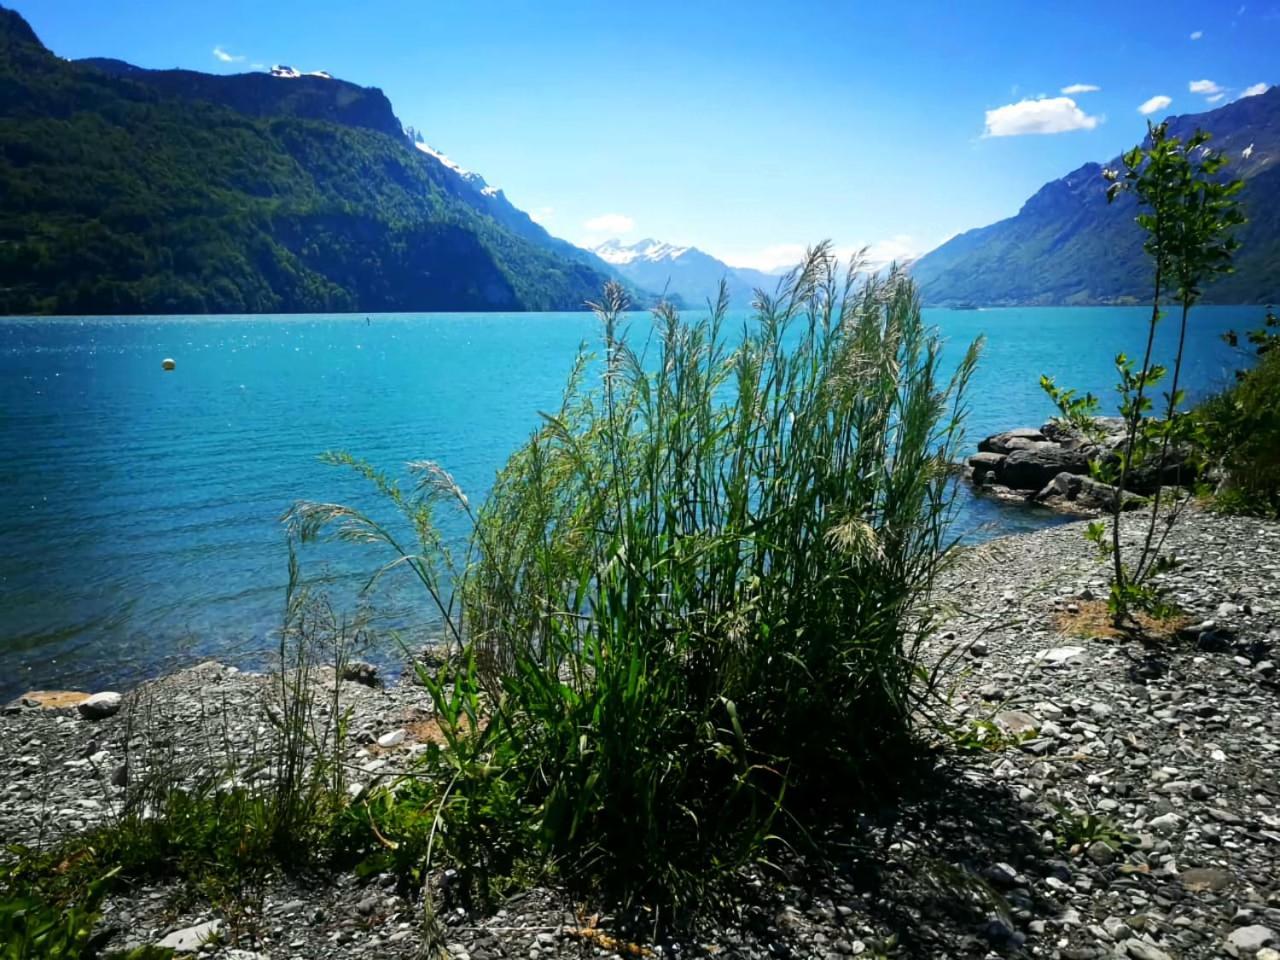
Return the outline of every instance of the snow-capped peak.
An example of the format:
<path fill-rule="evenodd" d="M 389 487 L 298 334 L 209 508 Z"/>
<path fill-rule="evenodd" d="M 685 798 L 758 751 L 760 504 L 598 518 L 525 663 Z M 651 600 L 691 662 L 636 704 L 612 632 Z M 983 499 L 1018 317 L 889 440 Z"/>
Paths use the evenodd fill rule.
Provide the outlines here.
<path fill-rule="evenodd" d="M 607 241 L 594 248 L 593 252 L 603 260 L 614 265 L 624 265 L 639 261 L 658 262 L 675 260 L 689 251 L 690 247 L 681 247 L 647 238 L 626 246 L 618 238 Z"/>

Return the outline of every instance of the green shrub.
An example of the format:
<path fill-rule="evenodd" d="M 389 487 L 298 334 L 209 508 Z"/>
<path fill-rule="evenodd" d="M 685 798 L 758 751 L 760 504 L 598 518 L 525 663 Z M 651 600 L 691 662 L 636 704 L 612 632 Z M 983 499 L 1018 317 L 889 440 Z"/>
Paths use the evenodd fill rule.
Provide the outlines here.
<path fill-rule="evenodd" d="M 93 926 L 97 919 L 97 901 L 87 906 L 56 906 L 34 895 L 7 894 L 0 897 L 0 957 L 4 960 L 24 960 L 40 958 L 75 960 L 87 956 Z"/>
<path fill-rule="evenodd" d="M 30 884 L 19 881 L 16 890 L 12 870 L 5 872 L 0 883 L 0 960 L 90 960 L 102 956 L 109 960 L 170 960 L 174 951 L 151 946 L 140 947 L 126 952 L 100 953 L 93 929 L 101 918 L 100 909 L 105 890 L 113 875 L 109 873 L 86 888 L 78 902 L 61 903 L 49 900 Z"/>
<path fill-rule="evenodd" d="M 1196 434 L 1199 445 L 1219 476 L 1219 483 L 1213 493 L 1213 506 L 1223 512 L 1280 517 L 1280 350 L 1271 349 L 1277 340 L 1276 327 L 1280 325 L 1269 312 L 1266 327 L 1250 334 L 1248 339 L 1256 346 L 1257 364 L 1237 375 L 1237 383 L 1202 403 L 1195 411 Z"/>
<path fill-rule="evenodd" d="M 449 745 L 430 761 L 437 770 L 420 801 L 432 810 L 416 831 L 465 868 L 488 848 L 491 870 L 539 857 L 563 874 L 668 908 L 704 903 L 724 871 L 758 855 L 769 836 L 803 838 L 810 827 L 887 787 L 902 770 L 922 671 L 915 654 L 931 623 L 925 602 L 945 555 L 964 387 L 977 359 L 975 343 L 952 378 L 943 375 L 940 339 L 923 325 L 916 290 L 902 274 L 858 283 L 822 245 L 768 297 L 761 295 L 755 318 L 732 348 L 724 334 L 726 303 L 690 322 L 661 307 L 639 353 L 624 330 L 625 297 L 612 286 L 596 309 L 605 332 L 603 358 L 578 357 L 560 406 L 500 471 L 491 494 L 476 512 L 441 466 L 411 464 L 417 483 L 411 491 L 343 454 L 330 458 L 360 468 L 408 519 L 414 541 L 349 506 L 302 503 L 291 513 L 297 534 L 311 540 L 332 524 L 340 538 L 387 543 L 394 555 L 384 570 L 406 565 L 424 582 L 460 647 L 450 666 L 427 677 Z M 473 527 L 463 558 L 447 550 L 432 521 L 435 509 L 450 505 L 470 515 Z"/>

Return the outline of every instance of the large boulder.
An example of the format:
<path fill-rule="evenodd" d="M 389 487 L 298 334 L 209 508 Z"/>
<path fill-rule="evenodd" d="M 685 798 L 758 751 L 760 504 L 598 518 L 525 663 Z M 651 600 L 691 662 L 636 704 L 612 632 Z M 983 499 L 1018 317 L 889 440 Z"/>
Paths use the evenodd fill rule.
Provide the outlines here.
<path fill-rule="evenodd" d="M 1036 502 L 1061 509 L 1074 510 L 1087 513 L 1108 512 L 1114 509 L 1117 488 L 1098 481 L 1089 476 L 1064 472 L 1059 474 L 1033 497 Z M 1145 498 L 1127 491 L 1121 496 L 1121 508 L 1126 511 L 1139 508 L 1146 503 Z"/>
<path fill-rule="evenodd" d="M 1055 443 L 1045 442 L 1014 450 L 1000 463 L 996 471 L 996 481 L 1013 489 L 1033 491 L 1040 491 L 1061 473 L 1076 474 L 1088 474 L 1091 455 L 1097 452 L 1089 447 L 1067 449 Z"/>
<path fill-rule="evenodd" d="M 120 710 L 123 695 L 112 691 L 107 691 L 94 694 L 81 701 L 77 705 L 78 712 L 85 720 L 100 720 L 112 716 Z"/>
<path fill-rule="evenodd" d="M 1005 455 L 989 451 L 984 451 L 970 457 L 968 463 L 972 471 L 972 483 L 979 485 L 986 483 L 994 474 L 1005 459 Z"/>
<path fill-rule="evenodd" d="M 1105 447 L 1111 447 L 1118 443 L 1125 435 L 1125 421 L 1119 417 L 1094 417 L 1093 428 L 1087 436 L 1076 425 L 1060 420 L 1053 420 L 1041 426 L 1040 431 L 1046 439 L 1069 446 L 1077 446 L 1087 443 L 1095 443 Z"/>
<path fill-rule="evenodd" d="M 1041 431 L 1033 428 L 1019 428 L 990 436 L 979 442 L 978 449 L 980 453 L 1008 454 L 1014 450 L 1024 448 L 1036 443 L 1044 442 L 1047 438 Z"/>

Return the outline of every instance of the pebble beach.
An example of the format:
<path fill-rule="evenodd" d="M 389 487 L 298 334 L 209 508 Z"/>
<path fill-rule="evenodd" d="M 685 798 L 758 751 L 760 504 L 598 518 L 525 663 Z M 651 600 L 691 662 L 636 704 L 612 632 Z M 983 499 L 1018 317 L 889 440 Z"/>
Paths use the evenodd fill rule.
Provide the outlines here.
<path fill-rule="evenodd" d="M 1072 630 L 1107 591 L 1108 573 L 1076 523 L 995 541 L 959 553 L 938 594 L 940 627 L 923 654 L 942 671 L 934 717 L 953 738 L 891 805 L 852 811 L 845 832 L 824 842 L 825 861 L 781 850 L 771 864 L 743 872 L 735 905 L 679 938 L 650 943 L 638 921 L 545 887 L 529 890 L 485 916 L 451 908 L 441 915 L 448 955 L 465 960 L 599 956 L 840 957 L 1040 957 L 1069 959 L 1280 958 L 1280 523 L 1187 512 L 1166 545 L 1180 563 L 1160 578 L 1166 597 L 1182 611 L 1175 637 L 1147 645 Z M 99 711 L 79 709 L 77 695 L 13 702 L 0 719 L 0 845 L 48 846 L 59 838 L 110 820 L 129 791 L 128 762 L 160 747 L 183 763 L 216 765 L 270 736 L 267 715 L 278 687 L 273 678 L 210 662 L 146 683 Z M 250 924 L 161 884 L 141 885 L 108 900 L 103 922 L 113 948 L 157 942 L 213 958 L 415 957 L 423 945 L 421 901 L 386 878 L 337 873 L 316 878 L 277 877 L 264 892 Z M 384 688 L 320 672 L 314 681 L 353 711 L 346 766 L 353 791 L 395 778 L 433 736 L 428 696 L 408 680 Z"/>

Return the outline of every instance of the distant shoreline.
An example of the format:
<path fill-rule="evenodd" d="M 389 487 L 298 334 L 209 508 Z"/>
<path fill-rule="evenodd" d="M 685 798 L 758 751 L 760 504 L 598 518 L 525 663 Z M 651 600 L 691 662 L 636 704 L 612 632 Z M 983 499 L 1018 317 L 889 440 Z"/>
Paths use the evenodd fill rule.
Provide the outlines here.
<path fill-rule="evenodd" d="M 65 321 L 115 319 L 124 320 L 173 319 L 260 319 L 278 317 L 348 317 L 354 320 L 370 317 L 441 317 L 458 315 L 471 316 L 545 316 L 591 314 L 591 309 L 585 306 L 577 308 L 558 310 L 487 310 L 465 309 L 446 310 L 352 311 L 285 311 L 266 313 L 146 313 L 140 314 L 98 313 L 76 314 L 0 314 L 0 321 L 23 320 L 46 320 Z M 1136 299 L 1130 302 L 1040 303 L 977 303 L 970 306 L 923 303 L 922 309 L 955 312 L 1022 310 L 1096 309 L 1103 308 L 1131 309 L 1140 307 L 1149 310 L 1149 305 Z M 1228 309 L 1265 308 L 1273 301 L 1238 302 L 1217 302 L 1206 300 L 1197 304 L 1197 310 L 1207 307 Z M 649 315 L 652 308 L 634 307 L 625 312 L 630 315 Z M 699 306 L 680 308 L 680 313 L 693 313 L 706 309 Z M 750 312 L 750 307 L 731 308 L 731 312 Z"/>

